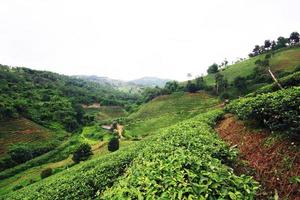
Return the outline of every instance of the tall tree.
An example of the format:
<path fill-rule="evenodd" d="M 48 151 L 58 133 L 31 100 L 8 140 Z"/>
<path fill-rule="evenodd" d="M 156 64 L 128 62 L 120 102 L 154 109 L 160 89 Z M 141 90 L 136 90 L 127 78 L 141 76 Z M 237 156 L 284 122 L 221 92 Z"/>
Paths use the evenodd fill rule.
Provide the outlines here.
<path fill-rule="evenodd" d="M 188 92 L 195 93 L 197 90 L 196 84 L 194 83 L 191 82 L 193 81 L 188 80 L 186 87 L 186 91 Z"/>
<path fill-rule="evenodd" d="M 209 74 L 213 74 L 218 72 L 218 65 L 215 63 L 210 66 L 209 67 L 207 70 L 208 75 Z"/>
<path fill-rule="evenodd" d="M 196 86 L 198 90 L 204 89 L 205 87 L 205 82 L 203 77 L 201 75 L 199 78 L 198 76 L 195 80 L 196 82 Z"/>
<path fill-rule="evenodd" d="M 256 56 L 260 54 L 260 46 L 259 45 L 255 45 L 255 48 L 254 46 L 253 52 L 254 56 Z"/>
<path fill-rule="evenodd" d="M 271 48 L 271 44 L 270 40 L 265 40 L 264 43 L 264 48 L 268 50 L 269 50 L 270 46 Z"/>
<path fill-rule="evenodd" d="M 218 72 L 218 73 L 215 74 L 216 90 L 217 94 L 220 94 L 218 93 L 224 91 L 227 87 L 228 83 L 227 81 L 222 74 Z"/>
<path fill-rule="evenodd" d="M 292 32 L 289 38 L 290 43 L 293 45 L 295 45 L 299 43 L 299 33 L 297 32 Z"/>
<path fill-rule="evenodd" d="M 286 47 L 288 42 L 288 39 L 284 37 L 280 36 L 279 38 L 278 36 L 277 42 L 276 49 L 278 49 Z"/>

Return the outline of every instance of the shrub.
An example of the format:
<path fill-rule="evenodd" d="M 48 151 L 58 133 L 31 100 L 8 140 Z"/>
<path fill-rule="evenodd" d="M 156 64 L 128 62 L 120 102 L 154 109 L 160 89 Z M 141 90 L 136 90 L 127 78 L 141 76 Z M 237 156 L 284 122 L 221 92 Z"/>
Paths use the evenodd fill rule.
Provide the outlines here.
<path fill-rule="evenodd" d="M 295 66 L 294 72 L 299 72 L 300 70 L 300 66 L 299 64 L 296 68 Z"/>
<path fill-rule="evenodd" d="M 281 78 L 278 80 L 282 86 L 282 87 L 287 88 L 288 88 L 292 86 L 299 86 L 300 84 L 300 72 L 295 72 L 297 73 L 294 73 L 285 77 Z M 262 87 L 253 93 L 247 95 L 247 97 L 255 96 L 259 94 L 267 93 L 276 91 L 280 89 L 276 83 L 272 83 L 272 84 L 267 85 L 263 87 Z"/>
<path fill-rule="evenodd" d="M 244 175 L 240 176 L 234 175 L 232 170 L 224 164 L 233 161 L 236 157 L 236 152 L 226 146 L 225 142 L 221 141 L 210 126 L 214 124 L 221 112 L 212 112 L 205 115 L 200 115 L 194 118 L 170 127 L 160 131 L 160 137 L 155 141 L 149 144 L 143 149 L 127 171 L 125 175 L 118 180 L 115 184 L 104 192 L 100 199 L 137 199 L 141 198 L 148 199 L 250 199 L 254 199 L 255 192 L 258 188 L 258 184 L 251 178 Z"/>
<path fill-rule="evenodd" d="M 25 186 L 21 185 L 16 185 L 11 189 L 14 191 L 21 189 Z"/>
<path fill-rule="evenodd" d="M 52 172 L 53 174 L 52 168 L 48 168 L 44 169 L 41 173 L 41 175 L 40 175 L 42 179 L 43 179 L 52 175 Z"/>
<path fill-rule="evenodd" d="M 229 99 L 230 98 L 230 94 L 226 92 L 224 92 L 220 95 L 220 99 L 225 100 L 225 99 Z"/>
<path fill-rule="evenodd" d="M 108 150 L 112 152 L 117 151 L 119 148 L 119 139 L 115 136 L 112 138 L 111 139 L 108 144 Z"/>
<path fill-rule="evenodd" d="M 81 161 L 87 160 L 90 155 L 92 155 L 91 146 L 89 144 L 85 143 L 84 143 L 80 145 L 73 154 L 72 160 L 76 163 L 79 163 Z"/>
<path fill-rule="evenodd" d="M 105 199 L 130 199 L 139 195 L 146 198 L 153 199 L 160 196 L 163 199 L 183 199 L 187 196 L 194 199 L 200 199 L 203 195 L 207 195 L 206 199 L 228 199 L 231 197 L 237 199 L 254 199 L 254 194 L 257 188 L 257 184 L 251 177 L 234 175 L 231 169 L 221 163 L 234 159 L 236 154 L 232 149 L 226 147 L 226 144 L 215 134 L 211 128 L 222 113 L 219 111 L 215 111 L 208 114 L 201 115 L 194 118 L 165 129 L 161 130 L 155 134 L 118 151 L 83 163 L 64 172 L 64 177 L 59 174 L 54 175 L 50 178 L 29 186 L 16 193 L 10 193 L 5 197 L 8 199 L 95 199 L 98 197 Z M 119 188 L 125 183 L 123 192 L 121 188 Z M 121 178 L 125 171 L 127 171 L 124 177 Z M 130 173 L 136 170 L 137 174 Z M 151 184 L 158 180 L 157 184 Z M 124 182 L 125 179 L 131 182 Z M 107 188 L 112 188 L 112 192 Z M 128 196 L 122 196 L 123 193 Z"/>
<path fill-rule="evenodd" d="M 291 132 L 298 133 L 300 132 L 300 109 L 299 111 L 300 103 L 300 87 L 295 87 L 293 88 L 280 90 L 272 93 L 262 94 L 252 97 L 241 98 L 230 103 L 225 109 L 230 112 L 237 115 L 241 120 L 250 119 L 255 120 L 263 124 L 272 130 L 279 130 Z"/>
<path fill-rule="evenodd" d="M 11 147 L 8 153 L 13 161 L 20 164 L 21 163 L 23 163 L 33 158 L 32 151 L 31 149 L 23 144 L 18 144 L 20 145 L 15 145 Z"/>

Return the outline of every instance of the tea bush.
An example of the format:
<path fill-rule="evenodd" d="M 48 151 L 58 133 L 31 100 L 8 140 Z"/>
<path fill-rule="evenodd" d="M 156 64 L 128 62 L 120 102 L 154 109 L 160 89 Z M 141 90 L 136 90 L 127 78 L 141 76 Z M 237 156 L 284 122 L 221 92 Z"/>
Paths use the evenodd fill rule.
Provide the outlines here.
<path fill-rule="evenodd" d="M 160 198 L 169 199 L 215 199 L 219 198 L 228 199 L 253 199 L 258 185 L 251 177 L 234 175 L 233 170 L 225 164 L 235 159 L 236 155 L 236 151 L 227 147 L 225 143 L 216 135 L 211 127 L 222 114 L 222 111 L 215 111 L 207 114 L 203 114 L 168 128 L 162 129 L 152 136 L 148 137 L 142 141 L 136 142 L 132 145 L 96 159 L 87 161 L 79 164 L 69 169 L 51 176 L 46 179 L 7 195 L 3 198 L 10 199 L 54 199 L 92 199 L 96 198 L 107 199 L 141 199 L 145 198 L 152 199 Z"/>
<path fill-rule="evenodd" d="M 146 147 L 133 162 L 133 163 L 124 176 L 112 187 L 106 190 L 100 197 L 100 199 L 253 199 L 258 185 L 251 177 L 234 175 L 233 170 L 224 164 L 230 160 L 234 160 L 236 156 L 236 152 L 228 147 L 215 133 L 211 127 L 205 121 L 214 122 L 220 114 L 219 112 L 212 112 L 206 115 L 201 115 L 191 120 L 186 121 L 166 129 L 160 133 L 161 135 L 156 142 L 153 142 Z"/>
<path fill-rule="evenodd" d="M 257 95 L 256 97 L 251 97 L 241 98 L 234 101 L 227 105 L 225 109 L 229 112 L 237 115 L 241 119 L 251 119 L 256 120 L 261 123 L 265 125 L 272 130 L 281 130 L 296 133 L 300 133 L 300 87 L 295 87 L 288 89 L 280 90 L 276 92 Z"/>

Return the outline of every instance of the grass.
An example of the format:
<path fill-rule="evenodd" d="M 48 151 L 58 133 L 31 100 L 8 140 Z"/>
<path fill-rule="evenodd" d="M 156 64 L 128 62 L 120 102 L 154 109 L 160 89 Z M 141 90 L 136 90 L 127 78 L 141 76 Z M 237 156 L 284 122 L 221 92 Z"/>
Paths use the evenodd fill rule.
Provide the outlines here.
<path fill-rule="evenodd" d="M 300 65 L 300 47 L 295 47 L 297 48 L 287 49 L 282 49 L 278 51 L 274 54 L 270 60 L 270 65 L 272 70 L 276 72 L 277 71 L 281 70 L 288 71 L 293 71 L 296 67 Z M 259 59 L 264 59 L 265 54 L 263 54 L 246 60 L 232 65 L 227 66 L 225 70 L 220 73 L 224 75 L 224 77 L 230 82 L 228 83 L 232 83 L 234 79 L 238 76 L 245 77 L 252 74 L 255 67 L 255 61 Z M 214 85 L 215 81 L 215 75 L 213 74 L 209 74 L 203 78 L 205 79 L 205 80 L 208 85 Z"/>
<path fill-rule="evenodd" d="M 129 123 L 125 125 L 125 136 L 130 137 L 142 137 L 148 135 L 157 130 L 171 125 L 182 120 L 191 118 L 198 114 L 202 113 L 215 106 L 219 103 L 219 101 L 203 92 L 198 93 L 176 93 L 169 95 L 161 96 L 144 105 L 135 113 L 131 114 L 128 118 Z"/>

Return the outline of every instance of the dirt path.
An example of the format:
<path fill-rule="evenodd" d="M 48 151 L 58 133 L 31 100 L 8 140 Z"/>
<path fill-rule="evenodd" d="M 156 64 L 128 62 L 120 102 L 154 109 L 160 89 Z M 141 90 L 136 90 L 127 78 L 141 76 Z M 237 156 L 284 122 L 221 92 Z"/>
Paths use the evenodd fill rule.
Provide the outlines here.
<path fill-rule="evenodd" d="M 120 139 L 123 139 L 124 138 L 122 134 L 123 134 L 124 126 L 118 124 L 117 127 L 117 131 Z"/>
<path fill-rule="evenodd" d="M 273 135 L 266 131 L 250 130 L 252 129 L 246 127 L 244 123 L 235 119 L 232 115 L 226 115 L 224 120 L 221 121 L 216 128 L 216 130 L 223 139 L 231 146 L 236 145 L 240 152 L 240 158 L 241 163 L 247 163 L 247 164 L 236 168 L 237 173 L 249 173 L 249 170 L 252 171 L 251 175 L 262 184 L 262 191 L 258 194 L 258 199 L 266 199 L 267 196 L 274 196 L 275 191 L 277 191 L 280 199 L 286 198 L 296 200 L 300 200 L 300 184 L 290 182 L 297 176 L 300 176 L 300 152 L 299 148 L 300 144 Z"/>

